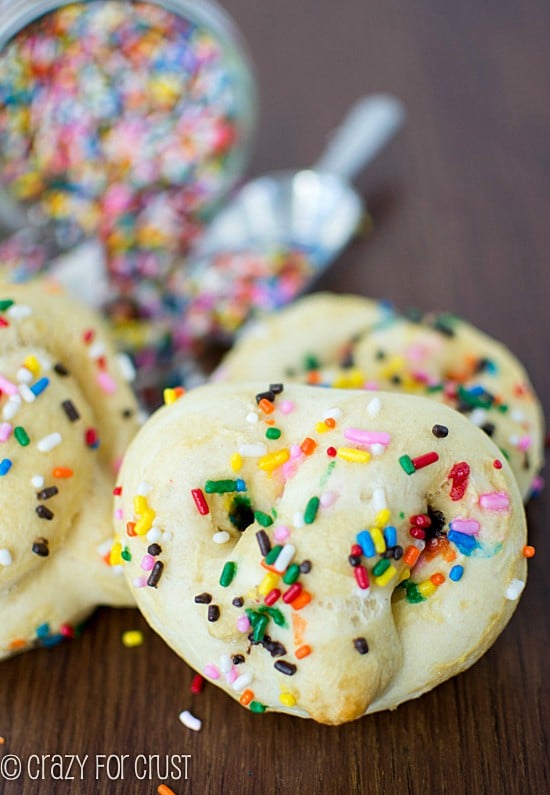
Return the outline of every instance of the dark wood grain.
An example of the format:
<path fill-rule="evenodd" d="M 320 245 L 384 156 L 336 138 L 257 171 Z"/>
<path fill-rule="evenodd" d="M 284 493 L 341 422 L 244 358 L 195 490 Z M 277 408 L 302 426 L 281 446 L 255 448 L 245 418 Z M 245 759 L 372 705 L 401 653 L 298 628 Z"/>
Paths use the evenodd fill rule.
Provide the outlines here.
<path fill-rule="evenodd" d="M 312 163 L 349 105 L 367 91 L 388 90 L 403 98 L 409 110 L 407 129 L 360 181 L 376 225 L 370 238 L 355 242 L 322 281 L 321 287 L 390 298 L 398 305 L 450 309 L 506 342 L 525 363 L 548 409 L 550 396 L 549 256 L 550 248 L 550 102 L 550 6 L 534 0 L 439 1 L 298 0 L 232 0 L 226 4 L 244 33 L 258 71 L 263 106 L 253 173 Z M 1 793 L 103 793 L 128 795 L 157 792 L 166 755 L 190 754 L 187 780 L 167 780 L 176 793 L 366 793 L 541 794 L 550 792 L 548 757 L 548 533 L 550 494 L 548 490 L 528 507 L 531 542 L 537 547 L 526 591 L 506 631 L 478 665 L 417 701 L 337 729 L 272 714 L 253 716 L 210 685 L 199 697 L 189 695 L 192 673 L 147 627 L 136 611 L 97 611 L 80 639 L 50 651 L 40 650 L 0 664 L 0 754 L 90 754 L 83 782 L 31 781 L 27 774 L 14 784 L 0 784 Z M 129 754 L 124 780 L 95 779 L 94 754 Z M 137 754 L 159 755 L 161 767 L 149 780 L 138 781 L 133 770 Z M 122 631 L 140 627 L 146 636 L 144 646 L 127 650 L 120 641 Z M 177 714 L 187 707 L 204 721 L 200 734 L 181 726 Z"/>

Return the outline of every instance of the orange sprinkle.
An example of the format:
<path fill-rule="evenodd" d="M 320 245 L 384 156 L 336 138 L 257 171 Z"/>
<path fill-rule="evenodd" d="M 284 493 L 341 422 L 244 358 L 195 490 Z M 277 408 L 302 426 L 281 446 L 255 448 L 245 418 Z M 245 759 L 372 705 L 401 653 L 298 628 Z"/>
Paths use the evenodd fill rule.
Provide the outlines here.
<path fill-rule="evenodd" d="M 131 521 L 127 522 L 126 527 L 127 535 L 131 537 L 136 536 L 135 527 L 136 523 L 134 522 L 129 522 Z"/>
<path fill-rule="evenodd" d="M 181 397 L 185 394 L 185 388 L 181 386 L 176 386 L 175 388 L 174 386 L 174 391 L 176 398 L 180 398 Z"/>
<path fill-rule="evenodd" d="M 316 370 L 308 372 L 306 382 L 311 385 L 315 385 L 319 383 L 321 379 L 320 373 Z"/>
<path fill-rule="evenodd" d="M 171 788 L 164 784 L 160 784 L 162 785 L 159 785 L 157 791 L 158 795 L 176 795 L 176 794 Z"/>
<path fill-rule="evenodd" d="M 298 596 L 291 602 L 291 605 L 295 610 L 299 610 L 306 606 L 311 600 L 311 594 L 304 590 L 302 590 Z"/>
<path fill-rule="evenodd" d="M 5 742 L 5 738 L 2 736 L 0 736 L 0 745 L 4 744 Z"/>
<path fill-rule="evenodd" d="M 250 689 L 246 689 L 242 694 L 239 699 L 239 701 L 241 705 L 246 706 L 252 701 L 254 697 L 254 693 Z"/>
<path fill-rule="evenodd" d="M 303 641 L 303 634 L 307 626 L 307 621 L 301 616 L 297 614 L 293 613 L 292 618 L 293 635 L 294 645 L 297 647 L 301 645 Z"/>
<path fill-rule="evenodd" d="M 273 412 L 275 407 L 273 403 L 265 398 L 263 398 L 259 401 L 258 406 L 264 413 L 269 414 Z"/>
<path fill-rule="evenodd" d="M 8 646 L 10 650 L 14 650 L 23 648 L 27 645 L 25 640 L 20 638 L 17 638 L 9 642 Z"/>
<path fill-rule="evenodd" d="M 72 469 L 67 467 L 55 467 L 52 471 L 52 476 L 55 478 L 68 478 L 72 477 L 74 473 Z"/>
<path fill-rule="evenodd" d="M 455 560 L 457 556 L 455 550 L 454 550 L 449 546 L 442 554 L 445 561 L 447 562 L 451 562 Z"/>
<path fill-rule="evenodd" d="M 433 574 L 430 578 L 430 579 L 433 584 L 433 585 L 438 586 L 442 584 L 445 580 L 445 576 L 442 573 L 438 572 Z"/>
<path fill-rule="evenodd" d="M 308 456 L 312 454 L 315 450 L 318 444 L 310 437 L 305 437 L 303 441 L 300 446 L 301 451 Z"/>
<path fill-rule="evenodd" d="M 410 544 L 407 548 L 403 556 L 403 559 L 406 564 L 412 568 L 417 561 L 420 554 L 420 550 L 416 547 Z"/>
<path fill-rule="evenodd" d="M 275 419 L 271 417 L 268 417 L 263 420 L 266 425 L 273 426 L 275 423 Z"/>
<path fill-rule="evenodd" d="M 330 417 L 329 417 L 324 420 L 325 424 L 328 428 L 332 429 L 336 426 L 336 422 L 334 418 Z"/>
<path fill-rule="evenodd" d="M 298 659 L 302 659 L 310 655 L 311 653 L 311 648 L 309 645 L 305 644 L 296 649 L 295 654 L 296 658 Z"/>
<path fill-rule="evenodd" d="M 534 547 L 530 545 L 527 545 L 523 547 L 522 553 L 525 558 L 530 558 L 534 557 L 535 553 L 535 547 Z"/>

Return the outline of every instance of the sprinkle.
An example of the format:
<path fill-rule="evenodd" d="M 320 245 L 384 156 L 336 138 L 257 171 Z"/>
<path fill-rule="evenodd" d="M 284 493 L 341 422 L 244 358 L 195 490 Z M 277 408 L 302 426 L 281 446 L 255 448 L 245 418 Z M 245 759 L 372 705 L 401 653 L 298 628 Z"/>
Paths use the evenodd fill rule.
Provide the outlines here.
<path fill-rule="evenodd" d="M 209 663 L 204 666 L 204 673 L 208 678 L 216 680 L 220 678 L 220 673 L 216 666 Z"/>
<path fill-rule="evenodd" d="M 204 592 L 200 594 L 194 596 L 194 602 L 198 604 L 208 604 L 210 603 L 212 599 L 212 595 L 206 592 Z"/>
<path fill-rule="evenodd" d="M 52 477 L 62 479 L 66 479 L 72 477 L 74 473 L 71 468 L 63 467 L 56 467 L 52 469 Z"/>
<path fill-rule="evenodd" d="M 227 561 L 224 565 L 222 572 L 220 576 L 219 583 L 222 587 L 228 587 L 234 579 L 236 572 L 237 567 L 235 562 Z"/>
<path fill-rule="evenodd" d="M 256 522 L 264 527 L 267 527 L 273 524 L 273 520 L 271 516 L 270 516 L 264 512 L 260 511 L 254 511 L 254 518 Z"/>
<path fill-rule="evenodd" d="M 133 648 L 142 645 L 144 641 L 143 633 L 138 630 L 128 630 L 123 633 L 121 637 L 123 645 L 128 648 Z"/>
<path fill-rule="evenodd" d="M 0 375 L 0 391 L 5 394 L 16 397 L 18 396 L 18 387 L 4 376 Z"/>
<path fill-rule="evenodd" d="M 305 437 L 300 446 L 300 450 L 302 451 L 304 455 L 308 456 L 313 454 L 317 446 L 317 442 L 310 437 Z"/>
<path fill-rule="evenodd" d="M 163 573 L 164 565 L 162 561 L 156 561 L 150 574 L 147 580 L 147 584 L 148 586 L 156 588 L 160 580 Z"/>
<path fill-rule="evenodd" d="M 435 572 L 430 578 L 431 582 L 436 586 L 440 586 L 445 580 L 445 578 L 443 574 L 439 572 Z"/>
<path fill-rule="evenodd" d="M 2 416 L 4 420 L 8 421 L 14 418 L 14 417 L 22 405 L 22 401 L 20 395 L 14 395 L 9 398 L 2 411 Z"/>
<path fill-rule="evenodd" d="M 432 434 L 437 438 L 444 438 L 448 436 L 449 430 L 447 426 L 438 424 L 435 424 L 432 428 Z"/>
<path fill-rule="evenodd" d="M 264 471 L 271 471 L 282 465 L 288 461 L 290 457 L 290 453 L 288 449 L 284 448 L 283 449 L 266 454 L 261 456 L 257 466 Z M 258 445 L 255 447 L 259 447 L 262 445 Z M 251 445 L 252 448 L 255 445 Z"/>
<path fill-rule="evenodd" d="M 369 580 L 367 571 L 365 567 L 361 565 L 358 565 L 353 568 L 354 575 L 357 583 L 360 589 L 365 590 L 369 588 Z"/>
<path fill-rule="evenodd" d="M 371 557 L 375 556 L 376 552 L 373 540 L 370 531 L 365 530 L 357 534 L 356 538 L 357 542 L 360 546 L 365 557 Z"/>
<path fill-rule="evenodd" d="M 390 562 L 388 559 L 382 558 L 375 565 L 372 570 L 372 574 L 376 577 L 378 577 L 386 571 L 390 566 Z"/>
<path fill-rule="evenodd" d="M 153 556 L 147 554 L 142 557 L 141 566 L 142 570 L 147 571 L 152 571 L 155 562 Z"/>
<path fill-rule="evenodd" d="M 197 488 L 198 489 L 191 489 L 191 494 L 198 511 L 202 515 L 209 515 L 209 508 L 202 490 Z"/>
<path fill-rule="evenodd" d="M 258 402 L 258 408 L 262 410 L 266 414 L 270 414 L 274 411 L 275 407 L 272 401 L 263 396 Z"/>
<path fill-rule="evenodd" d="M 179 719 L 184 726 L 194 731 L 200 731 L 202 726 L 202 721 L 187 710 L 185 710 L 179 714 Z"/>
<path fill-rule="evenodd" d="M 6 459 L 1 460 L 0 463 L 0 476 L 3 476 L 7 474 L 11 468 L 13 463 L 10 459 L 4 458 Z"/>
<path fill-rule="evenodd" d="M 311 602 L 311 594 L 305 590 L 302 590 L 300 594 L 296 598 L 292 600 L 291 605 L 294 610 L 299 610 L 301 609 Z"/>
<path fill-rule="evenodd" d="M 320 504 L 320 500 L 317 496 L 313 496 L 308 502 L 306 508 L 304 512 L 304 520 L 305 524 L 312 524 L 316 518 Z"/>
<path fill-rule="evenodd" d="M 332 458 L 336 457 L 338 452 L 336 448 L 332 446 L 329 446 L 326 451 L 327 455 Z"/>
<path fill-rule="evenodd" d="M 290 693 L 282 692 L 279 697 L 279 701 L 285 706 L 290 707 L 295 706 L 296 702 L 296 698 Z"/>
<path fill-rule="evenodd" d="M 529 545 L 525 545 L 522 550 L 522 553 L 525 558 L 530 558 L 534 557 L 535 553 L 535 547 Z"/>
<path fill-rule="evenodd" d="M 453 501 L 458 501 L 463 498 L 467 487 L 470 473 L 470 466 L 465 462 L 460 462 L 453 465 L 447 477 L 452 481 L 450 496 Z"/>
<path fill-rule="evenodd" d="M 281 434 L 281 430 L 277 428 L 273 427 L 266 429 L 266 438 L 270 439 L 271 440 L 276 440 L 280 438 Z"/>
<path fill-rule="evenodd" d="M 297 670 L 297 666 L 294 664 L 284 660 L 277 660 L 274 664 L 274 668 L 280 672 L 288 676 L 291 676 L 295 674 Z"/>
<path fill-rule="evenodd" d="M 415 472 L 415 467 L 411 459 L 408 455 L 404 455 L 399 458 L 399 463 L 402 468 L 406 474 L 410 475 Z"/>
<path fill-rule="evenodd" d="M 4 567 L 8 566 L 12 564 L 13 560 L 12 556 L 9 550 L 3 547 L 0 551 L 0 566 L 4 566 Z"/>
<path fill-rule="evenodd" d="M 279 588 L 274 588 L 264 597 L 264 602 L 267 606 L 271 606 L 275 604 L 281 596 L 281 592 Z"/>
<path fill-rule="evenodd" d="M 278 556 L 273 565 L 276 570 L 282 572 L 286 570 L 295 553 L 295 547 L 291 544 L 285 544 L 282 549 Z"/>
<path fill-rule="evenodd" d="M 438 461 L 439 457 L 438 453 L 432 451 L 419 456 L 412 459 L 412 463 L 415 469 L 418 470 L 430 465 Z"/>
<path fill-rule="evenodd" d="M 417 585 L 417 589 L 421 596 L 425 599 L 432 595 L 436 590 L 436 586 L 431 580 L 427 580 L 422 582 Z"/>
<path fill-rule="evenodd" d="M 353 640 L 354 648 L 362 655 L 367 654 L 369 650 L 368 643 L 364 637 L 358 637 Z"/>
<path fill-rule="evenodd" d="M 462 578 L 464 570 L 463 566 L 459 565 L 454 565 L 451 569 L 449 573 L 449 577 L 452 581 L 457 582 Z"/>
<path fill-rule="evenodd" d="M 370 533 L 374 546 L 375 550 L 377 554 L 381 554 L 385 551 L 386 547 L 384 537 L 381 531 L 378 527 L 371 527 Z"/>
<path fill-rule="evenodd" d="M 49 499 L 57 494 L 58 494 L 58 490 L 57 486 L 52 486 L 43 489 L 37 493 L 37 499 L 41 500 L 45 500 Z"/>
<path fill-rule="evenodd" d="M 4 422 L 0 424 L 0 442 L 4 442 L 8 440 L 13 430 L 13 426 L 10 423 Z"/>
<path fill-rule="evenodd" d="M 278 583 L 279 579 L 279 575 L 273 572 L 267 572 L 264 576 L 258 587 L 258 592 L 263 598 L 276 587 Z"/>
<path fill-rule="evenodd" d="M 293 412 L 295 408 L 295 404 L 289 400 L 284 400 L 279 404 L 278 404 L 280 413 L 287 415 Z"/>
<path fill-rule="evenodd" d="M 371 460 L 371 455 L 369 452 L 347 447 L 341 447 L 337 449 L 337 456 L 346 461 L 352 463 L 366 463 Z"/>
<path fill-rule="evenodd" d="M 238 481 L 229 479 L 225 479 L 223 480 L 207 480 L 205 484 L 205 491 L 207 494 L 218 493 L 220 494 L 234 492 L 238 490 Z"/>
<path fill-rule="evenodd" d="M 197 673 L 193 677 L 191 685 L 190 690 L 192 694 L 199 694 L 203 689 L 205 680 L 201 675 Z"/>
<path fill-rule="evenodd" d="M 477 520 L 473 520 L 463 519 L 458 518 L 451 521 L 449 525 L 450 529 L 456 531 L 460 533 L 471 535 L 475 535 L 479 532 L 480 528 L 480 524 Z"/>
<path fill-rule="evenodd" d="M 215 622 L 219 619 L 220 615 L 220 609 L 218 605 L 214 604 L 210 604 L 208 608 L 207 618 L 209 622 Z"/>
<path fill-rule="evenodd" d="M 379 412 L 381 408 L 381 403 L 379 398 L 375 397 L 368 402 L 367 409 L 367 413 L 371 416 L 376 416 Z"/>
<path fill-rule="evenodd" d="M 455 531 L 450 531 L 448 534 L 448 540 L 456 545 L 460 552 L 466 555 L 470 555 L 474 549 L 478 546 L 478 543 L 473 536 Z"/>
<path fill-rule="evenodd" d="M 246 421 L 250 424 L 257 424 L 259 418 L 258 417 L 257 413 L 253 412 L 251 412 L 246 415 Z"/>
<path fill-rule="evenodd" d="M 301 572 L 300 567 L 296 564 L 291 564 L 288 568 L 283 576 L 283 582 L 288 585 L 291 585 L 296 582 Z"/>
<path fill-rule="evenodd" d="M 403 560 L 408 566 L 412 568 L 415 564 L 420 556 L 421 551 L 417 546 L 411 545 L 407 547 L 403 556 Z"/>
<path fill-rule="evenodd" d="M 45 482 L 43 477 L 40 475 L 36 475 L 31 478 L 31 484 L 34 488 L 39 489 L 43 487 Z"/>
<path fill-rule="evenodd" d="M 40 505 L 35 508 L 35 511 L 39 517 L 39 518 L 47 520 L 52 520 L 54 516 L 53 512 L 50 509 L 43 505 Z"/>
<path fill-rule="evenodd" d="M 37 447 L 40 452 L 49 452 L 59 445 L 62 441 L 62 437 L 60 433 L 55 432 L 44 437 L 37 443 Z"/>
<path fill-rule="evenodd" d="M 256 532 L 256 537 L 262 556 L 266 556 L 270 552 L 271 548 L 271 544 L 268 536 L 265 530 L 261 530 Z"/>
<path fill-rule="evenodd" d="M 251 712 L 260 714 L 265 712 L 267 708 L 264 704 L 261 703 L 254 700 L 250 702 L 249 708 Z"/>
<path fill-rule="evenodd" d="M 226 531 L 218 531 L 213 535 L 212 539 L 214 543 L 219 544 L 224 544 L 228 542 L 231 538 L 230 534 Z"/>
<path fill-rule="evenodd" d="M 48 540 L 42 537 L 36 539 L 33 543 L 31 548 L 33 553 L 41 557 L 46 557 L 49 555 L 49 551 Z"/>
<path fill-rule="evenodd" d="M 237 618 L 236 626 L 239 632 L 246 633 L 250 628 L 250 621 L 247 615 L 242 615 Z"/>
<path fill-rule="evenodd" d="M 239 701 L 243 706 L 247 706 L 253 701 L 254 695 L 253 691 L 249 689 L 244 690 L 239 699 Z"/>
<path fill-rule="evenodd" d="M 423 540 L 426 538 L 426 532 L 422 527 L 414 526 L 410 528 L 409 532 L 411 536 L 416 539 Z"/>
<path fill-rule="evenodd" d="M 73 422 L 77 421 L 80 417 L 80 415 L 78 411 L 74 405 L 71 400 L 64 400 L 61 405 L 69 421 Z"/>
<path fill-rule="evenodd" d="M 29 306 L 20 304 L 18 305 L 13 305 L 6 311 L 9 317 L 15 320 L 21 320 L 26 318 L 32 315 L 32 308 Z"/>
<path fill-rule="evenodd" d="M 290 535 L 290 531 L 288 527 L 284 526 L 277 526 L 274 530 L 274 536 L 277 541 L 285 541 Z"/>
<path fill-rule="evenodd" d="M 297 659 L 302 659 L 310 655 L 312 651 L 310 645 L 304 644 L 300 646 L 295 650 L 295 655 Z"/>
<path fill-rule="evenodd" d="M 390 443 L 391 439 L 390 435 L 386 432 L 376 431 L 371 431 L 355 428 L 348 428 L 344 430 L 344 437 L 349 440 L 357 444 L 364 445 L 378 444 L 387 445 Z"/>
<path fill-rule="evenodd" d="M 288 604 L 298 597 L 302 591 L 302 587 L 299 583 L 295 582 L 288 590 L 284 592 L 282 597 L 284 602 Z"/>
<path fill-rule="evenodd" d="M 98 435 L 96 429 L 92 428 L 85 429 L 84 437 L 86 445 L 92 449 L 96 449 L 99 445 L 99 440 Z"/>
<path fill-rule="evenodd" d="M 510 500 L 508 494 L 505 492 L 493 492 L 480 495 L 479 499 L 479 503 L 482 508 L 493 511 L 502 512 L 508 511 L 510 507 Z"/>
<path fill-rule="evenodd" d="M 395 546 L 397 542 L 397 531 L 395 527 L 389 525 L 385 527 L 383 532 L 385 541 L 386 547 L 390 548 Z"/>
<path fill-rule="evenodd" d="M 241 692 L 247 688 L 251 684 L 253 680 L 253 676 L 251 672 L 246 672 L 237 677 L 232 686 L 236 692 Z"/>
<path fill-rule="evenodd" d="M 513 601 L 518 599 L 522 592 L 525 586 L 525 582 L 521 580 L 517 579 L 513 579 L 510 583 L 506 589 L 505 594 L 506 599 Z"/>

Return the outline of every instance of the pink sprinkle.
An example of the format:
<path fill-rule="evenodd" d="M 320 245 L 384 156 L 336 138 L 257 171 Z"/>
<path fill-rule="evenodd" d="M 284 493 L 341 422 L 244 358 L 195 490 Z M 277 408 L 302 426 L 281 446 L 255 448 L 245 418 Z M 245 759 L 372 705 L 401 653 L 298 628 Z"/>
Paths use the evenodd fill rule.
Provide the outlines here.
<path fill-rule="evenodd" d="M 117 520 L 122 520 L 123 518 L 124 512 L 123 514 L 123 509 L 119 508 L 114 510 L 114 518 Z"/>
<path fill-rule="evenodd" d="M 420 361 L 426 357 L 429 352 L 426 347 L 426 346 L 420 343 L 409 345 L 406 349 L 405 354 L 407 358 L 411 361 Z"/>
<path fill-rule="evenodd" d="M 453 520 L 450 524 L 450 528 L 455 531 L 470 535 L 475 535 L 479 532 L 480 528 L 480 524 L 477 520 L 473 520 L 463 519 L 458 518 Z"/>
<path fill-rule="evenodd" d="M 18 387 L 7 379 L 4 376 L 0 375 L 0 390 L 5 393 L 9 395 L 14 395 L 18 393 Z"/>
<path fill-rule="evenodd" d="M 290 414 L 295 409 L 295 405 L 292 401 L 288 400 L 284 400 L 279 403 L 278 407 L 282 414 Z"/>
<path fill-rule="evenodd" d="M 237 669 L 234 665 L 231 669 L 226 675 L 226 680 L 228 684 L 233 684 L 233 683 L 237 678 L 239 674 Z"/>
<path fill-rule="evenodd" d="M 366 381 L 364 384 L 364 389 L 371 391 L 377 391 L 381 388 L 380 387 L 379 383 L 376 381 Z"/>
<path fill-rule="evenodd" d="M 299 444 L 292 444 L 290 447 L 290 456 L 293 460 L 298 458 L 302 455 L 302 451 Z"/>
<path fill-rule="evenodd" d="M 0 442 L 4 442 L 8 440 L 12 432 L 12 424 L 5 422 L 0 424 Z"/>
<path fill-rule="evenodd" d="M 247 615 L 242 615 L 238 617 L 236 624 L 239 631 L 244 633 L 248 631 L 250 627 L 250 623 L 249 619 Z"/>
<path fill-rule="evenodd" d="M 481 507 L 489 510 L 502 512 L 509 510 L 510 504 L 509 495 L 505 492 L 493 492 L 480 495 L 479 499 L 479 503 Z"/>
<path fill-rule="evenodd" d="M 137 588 L 141 588 L 146 586 L 147 584 L 147 578 L 141 576 L 139 577 L 134 578 L 133 583 L 134 587 Z"/>
<path fill-rule="evenodd" d="M 220 673 L 218 669 L 215 665 L 209 663 L 204 666 L 204 674 L 211 679 L 215 680 L 220 678 Z"/>
<path fill-rule="evenodd" d="M 531 436 L 524 436 L 519 439 L 517 444 L 517 448 L 521 451 L 526 451 L 530 448 L 532 444 L 532 440 Z"/>
<path fill-rule="evenodd" d="M 320 503 L 323 508 L 327 508 L 334 504 L 338 497 L 337 493 L 330 491 L 323 493 L 320 498 Z"/>
<path fill-rule="evenodd" d="M 279 526 L 274 529 L 274 536 L 277 541 L 285 541 L 290 535 L 290 531 L 288 527 L 284 526 Z"/>
<path fill-rule="evenodd" d="M 141 568 L 145 571 L 150 571 L 153 569 L 155 561 L 153 555 L 146 554 L 143 558 L 141 564 Z"/>
<path fill-rule="evenodd" d="M 102 390 L 107 394 L 113 394 L 116 390 L 116 383 L 112 376 L 106 371 L 100 371 L 97 375 L 96 380 Z"/>
<path fill-rule="evenodd" d="M 354 428 L 346 428 L 344 431 L 344 437 L 349 440 L 358 444 L 363 445 L 379 444 L 386 445 L 390 444 L 391 437 L 387 432 L 375 431 L 370 431 Z"/>

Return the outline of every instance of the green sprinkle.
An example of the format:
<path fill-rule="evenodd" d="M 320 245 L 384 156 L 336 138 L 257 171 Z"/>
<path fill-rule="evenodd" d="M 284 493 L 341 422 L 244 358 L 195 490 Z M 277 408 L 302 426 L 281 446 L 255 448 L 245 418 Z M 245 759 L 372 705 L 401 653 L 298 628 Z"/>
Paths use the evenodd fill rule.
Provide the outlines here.
<path fill-rule="evenodd" d="M 292 563 L 287 569 L 283 576 L 283 582 L 286 584 L 293 584 L 298 578 L 300 574 L 300 568 L 298 564 Z"/>
<path fill-rule="evenodd" d="M 250 608 L 247 608 L 245 611 L 250 621 L 251 627 L 255 628 L 257 624 L 259 619 L 261 618 L 261 613 L 257 612 Z"/>
<path fill-rule="evenodd" d="M 389 568 L 390 564 L 390 559 L 380 559 L 372 569 L 372 574 L 376 577 L 381 575 Z"/>
<path fill-rule="evenodd" d="M 509 409 L 509 406 L 506 404 L 499 404 L 497 407 L 498 411 L 499 411 L 502 413 L 507 413 Z"/>
<path fill-rule="evenodd" d="M 231 583 L 236 573 L 236 563 L 231 561 L 227 561 L 224 566 L 219 580 L 219 584 L 223 587 L 228 587 Z"/>
<path fill-rule="evenodd" d="M 315 355 L 311 354 L 306 354 L 304 358 L 304 370 L 309 371 L 319 369 L 320 365 L 320 361 Z"/>
<path fill-rule="evenodd" d="M 426 392 L 430 393 L 434 393 L 438 392 L 443 391 L 444 387 L 444 386 L 441 382 L 440 384 L 428 385 L 426 388 Z"/>
<path fill-rule="evenodd" d="M 254 713 L 259 713 L 257 714 L 263 713 L 266 711 L 267 707 L 261 703 L 257 701 L 254 700 L 250 702 L 249 707 L 250 711 Z"/>
<path fill-rule="evenodd" d="M 457 394 L 460 401 L 472 408 L 481 408 L 488 409 L 494 404 L 494 397 L 486 392 L 479 395 L 474 394 L 466 389 L 462 386 L 459 386 Z"/>
<path fill-rule="evenodd" d="M 399 463 L 404 471 L 409 475 L 413 474 L 416 471 L 413 463 L 411 459 L 408 455 L 404 455 L 399 458 Z"/>
<path fill-rule="evenodd" d="M 254 518 L 258 523 L 264 527 L 267 527 L 273 524 L 273 520 L 271 516 L 261 511 L 254 511 Z"/>
<path fill-rule="evenodd" d="M 121 553 L 121 555 L 122 559 L 128 562 L 130 562 L 132 558 L 131 552 L 127 546 L 125 546 Z"/>
<path fill-rule="evenodd" d="M 11 307 L 15 303 L 13 299 L 3 299 L 1 300 L 0 301 L 0 311 L 5 311 Z"/>
<path fill-rule="evenodd" d="M 418 590 L 417 584 L 407 579 L 404 584 L 406 591 L 406 598 L 409 603 L 419 603 L 426 600 Z"/>
<path fill-rule="evenodd" d="M 501 452 L 505 459 L 509 461 L 510 459 L 510 454 L 504 449 L 503 448 L 499 448 Z"/>
<path fill-rule="evenodd" d="M 279 626 L 285 626 L 286 624 L 284 614 L 277 608 L 264 605 L 259 608 L 259 613 L 265 613 Z"/>
<path fill-rule="evenodd" d="M 269 616 L 261 614 L 259 617 L 254 627 L 253 634 L 253 640 L 256 642 L 260 642 L 263 640 L 267 626 L 269 622 Z"/>
<path fill-rule="evenodd" d="M 14 430 L 14 434 L 15 438 L 20 445 L 24 447 L 30 443 L 30 439 L 27 433 L 23 427 L 17 426 Z"/>
<path fill-rule="evenodd" d="M 205 492 L 210 494 L 215 493 L 225 493 L 237 491 L 237 481 L 229 479 L 224 480 L 207 480 L 205 484 Z"/>
<path fill-rule="evenodd" d="M 267 429 L 266 434 L 266 438 L 273 440 L 279 439 L 281 435 L 281 430 L 277 428 L 273 427 Z"/>
<path fill-rule="evenodd" d="M 327 468 L 320 481 L 320 486 L 321 488 L 325 486 L 334 469 L 336 465 L 336 461 L 334 460 L 329 463 Z"/>
<path fill-rule="evenodd" d="M 282 549 L 282 545 L 277 545 L 273 547 L 265 557 L 265 562 L 269 565 L 274 564 L 278 556 Z"/>
<path fill-rule="evenodd" d="M 304 514 L 304 520 L 305 524 L 312 524 L 316 517 L 319 507 L 320 503 L 320 499 L 315 496 L 310 499 L 306 507 Z"/>

